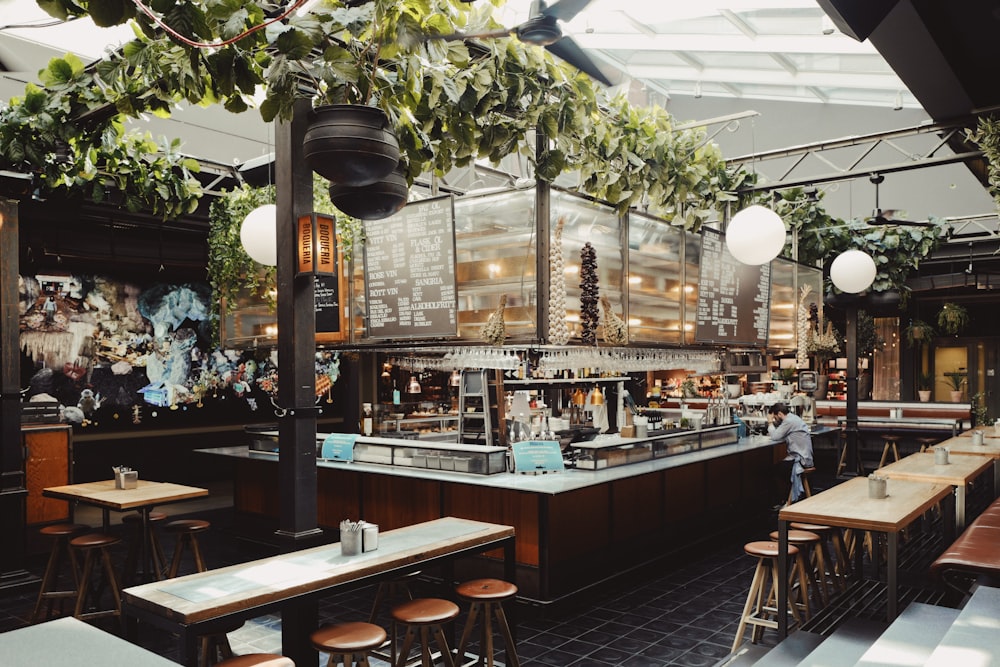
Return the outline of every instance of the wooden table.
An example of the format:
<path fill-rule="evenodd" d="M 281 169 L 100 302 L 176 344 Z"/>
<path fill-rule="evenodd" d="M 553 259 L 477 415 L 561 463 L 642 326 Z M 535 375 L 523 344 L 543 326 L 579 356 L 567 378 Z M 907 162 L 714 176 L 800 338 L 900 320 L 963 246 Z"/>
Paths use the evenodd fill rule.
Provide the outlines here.
<path fill-rule="evenodd" d="M 107 480 L 53 487 L 43 488 L 43 496 L 99 507 L 102 511 L 102 527 L 106 533 L 110 526 L 110 511 L 123 512 L 135 510 L 141 514 L 141 543 L 140 548 L 143 578 L 147 579 L 150 572 L 161 578 L 163 574 L 151 565 L 149 514 L 154 507 L 209 495 L 207 489 L 171 483 L 150 481 L 139 479 L 135 489 L 117 489 L 113 480 Z"/>
<path fill-rule="evenodd" d="M 64 665 L 99 665 L 103 667 L 176 667 L 176 663 L 70 616 L 0 634 L 0 662 L 6 667 L 34 667 Z"/>
<path fill-rule="evenodd" d="M 316 624 L 300 613 L 301 608 L 315 608 L 318 598 L 339 588 L 370 583 L 427 567 L 438 562 L 449 562 L 458 557 L 503 548 L 504 578 L 513 582 L 515 575 L 514 529 L 510 526 L 446 517 L 381 533 L 377 550 L 353 556 L 342 556 L 339 543 L 322 546 L 130 588 L 123 590 L 123 611 L 130 634 L 137 630 L 135 621 L 147 622 L 179 635 L 185 664 L 196 667 L 198 658 L 198 636 L 215 632 L 235 620 L 254 618 L 277 610 L 282 613 L 282 653 L 301 665 L 316 664 L 317 654 L 310 644 L 308 635 Z M 357 610 L 359 619 L 368 613 L 364 610 Z"/>
<path fill-rule="evenodd" d="M 962 428 L 963 420 L 959 418 L 907 417 L 894 418 L 877 416 L 859 416 L 856 421 L 859 428 L 884 430 L 889 431 L 938 431 L 950 428 L 953 437 L 957 435 Z M 843 416 L 837 418 L 838 427 L 846 427 L 847 417 Z"/>
<path fill-rule="evenodd" d="M 941 501 L 946 541 L 954 540 L 954 495 L 949 484 L 895 479 L 887 480 L 888 496 L 882 499 L 868 498 L 868 478 L 859 476 L 779 510 L 779 582 L 788 581 L 788 531 L 790 522 L 802 522 L 886 533 L 888 549 L 887 572 L 887 588 L 888 594 L 887 615 L 890 622 L 898 615 L 898 593 L 897 588 L 899 532 L 937 503 Z M 787 610 L 788 587 L 779 585 L 777 609 Z M 788 624 L 787 614 L 778 612 L 778 629 L 781 637 L 787 636 Z M 855 574 L 861 577 L 863 549 L 859 545 L 855 553 Z"/>
<path fill-rule="evenodd" d="M 984 445 L 973 445 L 972 433 L 965 433 L 936 444 L 935 447 L 946 447 L 951 454 L 966 456 L 978 456 L 987 457 L 994 461 L 994 495 L 1000 495 L 1000 437 L 984 436 Z"/>
<path fill-rule="evenodd" d="M 959 531 L 966 526 L 966 514 L 967 484 L 993 466 L 993 460 L 985 457 L 961 456 L 950 457 L 948 464 L 939 465 L 935 463 L 936 454 L 932 452 L 912 454 L 896 462 L 878 469 L 877 474 L 892 479 L 898 479 L 945 483 L 954 486 L 956 497 L 956 524 Z"/>

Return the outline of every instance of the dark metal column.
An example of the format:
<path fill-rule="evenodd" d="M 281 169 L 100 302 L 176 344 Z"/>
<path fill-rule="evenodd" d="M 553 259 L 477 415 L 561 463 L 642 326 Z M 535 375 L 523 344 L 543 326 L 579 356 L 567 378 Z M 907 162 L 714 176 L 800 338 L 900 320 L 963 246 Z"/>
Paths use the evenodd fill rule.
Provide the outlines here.
<path fill-rule="evenodd" d="M 18 298 L 19 246 L 18 202 L 0 195 L 0 522 L 0 530 L 6 537 L 4 547 L 0 549 L 0 588 L 14 587 L 37 581 L 24 568 L 26 551 L 25 532 L 27 490 L 25 486 L 24 455 L 21 442 L 20 423 L 19 365 L 20 361 Z"/>
<path fill-rule="evenodd" d="M 276 123 L 277 283 L 279 403 L 285 411 L 279 422 L 279 528 L 277 532 L 282 552 L 291 552 L 317 543 L 323 532 L 318 528 L 316 446 L 314 278 L 310 275 L 296 277 L 296 222 L 298 217 L 312 213 L 312 175 L 303 158 L 302 144 L 311 105 L 309 99 L 295 102 L 292 121 Z M 312 598 L 288 606 L 282 612 L 282 653 L 300 665 L 316 664 L 319 657 L 308 641 L 308 636 L 318 623 L 318 602 Z"/>
<path fill-rule="evenodd" d="M 845 428 L 847 453 L 845 474 L 851 476 L 862 470 L 858 442 L 858 373 L 857 336 L 858 308 L 857 303 L 850 303 L 845 309 L 846 314 L 845 335 L 847 364 L 846 375 L 847 390 L 846 397 L 846 415 Z"/>
<path fill-rule="evenodd" d="M 536 234 L 536 337 L 540 342 L 548 343 L 549 321 L 549 311 L 548 304 L 551 287 L 550 273 L 551 219 L 550 203 L 551 199 L 551 188 L 549 182 L 536 178 L 535 226 Z M 541 155 L 548 147 L 548 140 L 539 127 L 536 131 L 536 155 Z"/>

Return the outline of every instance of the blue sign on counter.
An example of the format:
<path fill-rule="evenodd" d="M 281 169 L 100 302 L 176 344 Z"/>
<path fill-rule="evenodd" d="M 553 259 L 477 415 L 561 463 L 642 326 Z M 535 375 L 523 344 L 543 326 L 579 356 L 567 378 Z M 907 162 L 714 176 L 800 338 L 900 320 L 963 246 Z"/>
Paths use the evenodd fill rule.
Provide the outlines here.
<path fill-rule="evenodd" d="M 321 449 L 321 458 L 331 460 L 349 462 L 353 461 L 353 450 L 358 434 L 330 433 L 323 442 Z"/>
<path fill-rule="evenodd" d="M 564 469 L 564 463 L 559 442 L 554 440 L 538 441 L 530 441 L 516 442 L 512 444 L 515 471 L 519 473 L 538 474 L 560 471 Z"/>

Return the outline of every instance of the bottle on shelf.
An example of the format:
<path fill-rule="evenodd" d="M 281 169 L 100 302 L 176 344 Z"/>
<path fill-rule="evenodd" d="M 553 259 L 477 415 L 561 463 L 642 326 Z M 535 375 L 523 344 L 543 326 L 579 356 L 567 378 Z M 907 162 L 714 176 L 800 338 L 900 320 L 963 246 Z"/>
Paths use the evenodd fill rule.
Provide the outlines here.
<path fill-rule="evenodd" d="M 360 433 L 365 436 L 371 436 L 373 432 L 373 409 L 372 404 L 367 402 L 362 404 L 362 412 L 360 422 Z"/>

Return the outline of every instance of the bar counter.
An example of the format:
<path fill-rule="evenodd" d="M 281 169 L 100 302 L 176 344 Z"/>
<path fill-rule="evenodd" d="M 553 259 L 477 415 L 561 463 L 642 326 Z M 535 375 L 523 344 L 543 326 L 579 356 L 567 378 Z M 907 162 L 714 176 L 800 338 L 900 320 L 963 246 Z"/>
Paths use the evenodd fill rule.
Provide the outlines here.
<path fill-rule="evenodd" d="M 320 526 L 334 531 L 343 518 L 365 519 L 387 530 L 447 516 L 515 526 L 517 542 L 518 585 L 524 597 L 543 602 L 553 601 L 617 574 L 729 530 L 744 519 L 768 506 L 772 465 L 784 456 L 784 447 L 773 447 L 765 436 L 754 436 L 731 444 L 604 469 L 590 470 L 569 469 L 546 475 L 507 473 L 485 475 L 365 463 L 318 460 L 318 513 Z M 246 445 L 199 450 L 205 453 L 234 459 L 234 500 L 238 528 L 243 532 L 277 527 L 277 454 L 251 451 Z"/>

